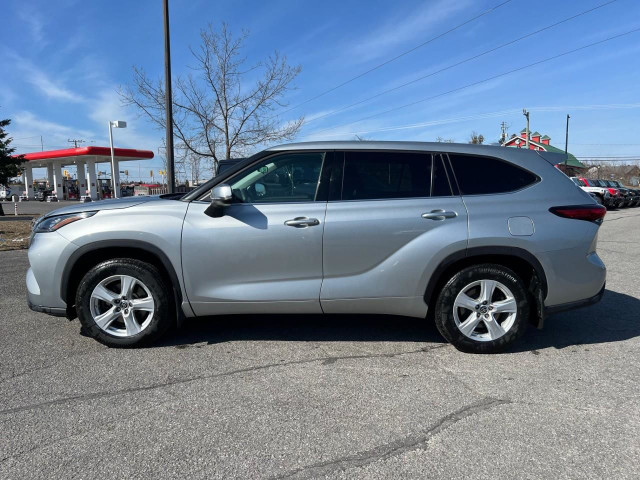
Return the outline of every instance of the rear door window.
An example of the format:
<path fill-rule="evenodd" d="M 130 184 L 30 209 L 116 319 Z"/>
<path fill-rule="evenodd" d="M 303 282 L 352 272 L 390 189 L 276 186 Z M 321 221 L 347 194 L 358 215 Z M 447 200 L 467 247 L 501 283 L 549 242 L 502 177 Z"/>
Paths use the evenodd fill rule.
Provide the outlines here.
<path fill-rule="evenodd" d="M 353 200 L 391 199 L 429 197 L 431 188 L 431 153 L 391 152 L 367 152 L 345 151 L 342 190 L 342 200 Z"/>
<path fill-rule="evenodd" d="M 522 168 L 507 162 L 491 157 L 472 155 L 448 154 L 451 162 L 458 185 L 463 195 L 476 195 L 506 193 L 520 190 L 535 183 L 539 179 L 536 175 Z"/>

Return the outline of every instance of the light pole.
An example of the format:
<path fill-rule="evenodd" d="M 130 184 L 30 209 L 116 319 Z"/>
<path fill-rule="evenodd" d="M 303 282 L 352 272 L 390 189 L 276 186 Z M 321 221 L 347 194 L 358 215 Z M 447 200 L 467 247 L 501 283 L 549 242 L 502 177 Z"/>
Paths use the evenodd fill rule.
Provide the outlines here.
<path fill-rule="evenodd" d="M 165 77 L 165 100 L 166 156 L 168 167 L 168 193 L 174 193 L 175 189 L 175 173 L 174 156 L 173 133 L 172 100 L 171 71 L 170 48 L 169 11 L 168 0 L 163 0 L 164 47 Z"/>
<path fill-rule="evenodd" d="M 111 161 L 111 176 L 113 192 L 114 198 L 118 198 L 116 183 L 116 178 L 118 178 L 118 172 L 116 171 L 115 164 L 113 140 L 112 128 L 126 128 L 128 124 L 124 121 L 109 121 L 109 137 L 110 141 Z"/>

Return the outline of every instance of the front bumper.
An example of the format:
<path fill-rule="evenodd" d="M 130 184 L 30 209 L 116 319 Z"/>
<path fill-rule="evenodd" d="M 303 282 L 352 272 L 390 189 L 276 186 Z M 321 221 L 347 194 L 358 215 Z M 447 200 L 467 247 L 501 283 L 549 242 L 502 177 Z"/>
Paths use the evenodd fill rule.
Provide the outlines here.
<path fill-rule="evenodd" d="M 53 316 L 60 317 L 68 317 L 66 308 L 53 307 L 49 307 L 38 305 L 33 304 L 28 298 L 27 302 L 30 309 L 36 312 L 43 313 Z"/>
<path fill-rule="evenodd" d="M 76 245 L 70 242 L 56 232 L 49 233 L 38 233 L 33 237 L 28 251 L 28 255 L 30 267 L 26 273 L 27 300 L 29 307 L 35 311 L 62 316 L 66 316 L 67 307 L 66 300 L 61 297 L 61 285 L 64 268 L 72 253 L 77 249 Z"/>

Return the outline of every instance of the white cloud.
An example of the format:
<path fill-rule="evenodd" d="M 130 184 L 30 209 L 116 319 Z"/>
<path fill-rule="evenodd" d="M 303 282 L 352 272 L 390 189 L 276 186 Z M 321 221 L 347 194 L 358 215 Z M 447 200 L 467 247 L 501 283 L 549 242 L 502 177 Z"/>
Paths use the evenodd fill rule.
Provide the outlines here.
<path fill-rule="evenodd" d="M 123 147 L 152 150 L 157 155 L 161 140 L 160 141 L 161 134 L 155 135 L 149 133 L 147 124 L 130 108 L 121 105 L 120 98 L 114 88 L 101 90 L 96 99 L 89 101 L 89 118 L 95 122 L 97 130 L 104 133 L 98 139 L 108 145 L 108 122 L 115 120 L 123 120 L 127 122 L 127 128 L 114 130 L 114 143 L 118 146 Z"/>
<path fill-rule="evenodd" d="M 18 18 L 26 24 L 26 29 L 29 33 L 34 43 L 41 47 L 48 43 L 44 32 L 44 21 L 39 13 L 32 8 L 23 4 L 18 12 Z"/>
<path fill-rule="evenodd" d="M 361 62 L 387 55 L 390 51 L 397 50 L 398 46 L 417 39 L 425 42 L 436 28 L 438 32 L 444 30 L 443 26 L 445 21 L 461 12 L 467 11 L 470 4 L 469 0 L 464 0 L 453 2 L 449 0 L 438 0 L 424 5 L 409 14 L 405 11 L 400 15 L 396 15 L 380 27 L 373 30 L 368 34 L 355 41 L 352 47 L 346 50 L 348 56 Z"/>
<path fill-rule="evenodd" d="M 15 66 L 23 72 L 25 80 L 33 85 L 41 93 L 50 98 L 57 100 L 67 101 L 75 103 L 80 103 L 85 101 L 83 96 L 65 87 L 59 82 L 57 82 L 30 61 L 14 52 L 8 52 L 7 57 L 13 62 Z"/>
<path fill-rule="evenodd" d="M 13 146 L 17 147 L 20 153 L 25 153 L 34 151 L 38 151 L 42 148 L 40 141 L 41 137 L 44 144 L 44 149 L 56 149 L 69 147 L 68 138 L 92 139 L 95 135 L 92 131 L 46 120 L 42 118 L 30 111 L 23 110 L 17 112 L 12 115 L 12 122 L 10 128 L 11 135 L 14 139 Z"/>

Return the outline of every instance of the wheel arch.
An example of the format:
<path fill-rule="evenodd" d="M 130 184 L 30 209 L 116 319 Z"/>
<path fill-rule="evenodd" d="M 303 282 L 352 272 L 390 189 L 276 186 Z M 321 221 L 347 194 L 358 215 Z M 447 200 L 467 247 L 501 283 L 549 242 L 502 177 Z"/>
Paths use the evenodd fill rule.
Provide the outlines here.
<path fill-rule="evenodd" d="M 531 320 L 538 328 L 542 328 L 544 321 L 544 303 L 548 290 L 547 278 L 542 265 L 536 257 L 526 250 L 516 247 L 497 246 L 495 247 L 473 247 L 447 256 L 436 268 L 427 285 L 424 297 L 425 301 L 429 307 L 428 311 L 432 312 L 438 294 L 446 282 L 458 271 L 469 266 L 485 263 L 492 263 L 504 266 L 511 269 L 521 277 L 525 283 L 528 291 L 535 301 L 532 305 Z"/>
<path fill-rule="evenodd" d="M 75 317 L 75 296 L 81 280 L 87 271 L 103 261 L 115 258 L 132 258 L 150 263 L 158 268 L 174 292 L 174 302 L 179 322 L 184 315 L 181 308 L 183 298 L 181 285 L 176 271 L 166 254 L 156 246 L 140 240 L 105 240 L 92 243 L 78 248 L 71 256 L 64 269 L 62 276 L 60 296 L 67 303 L 67 315 L 70 319 Z"/>

